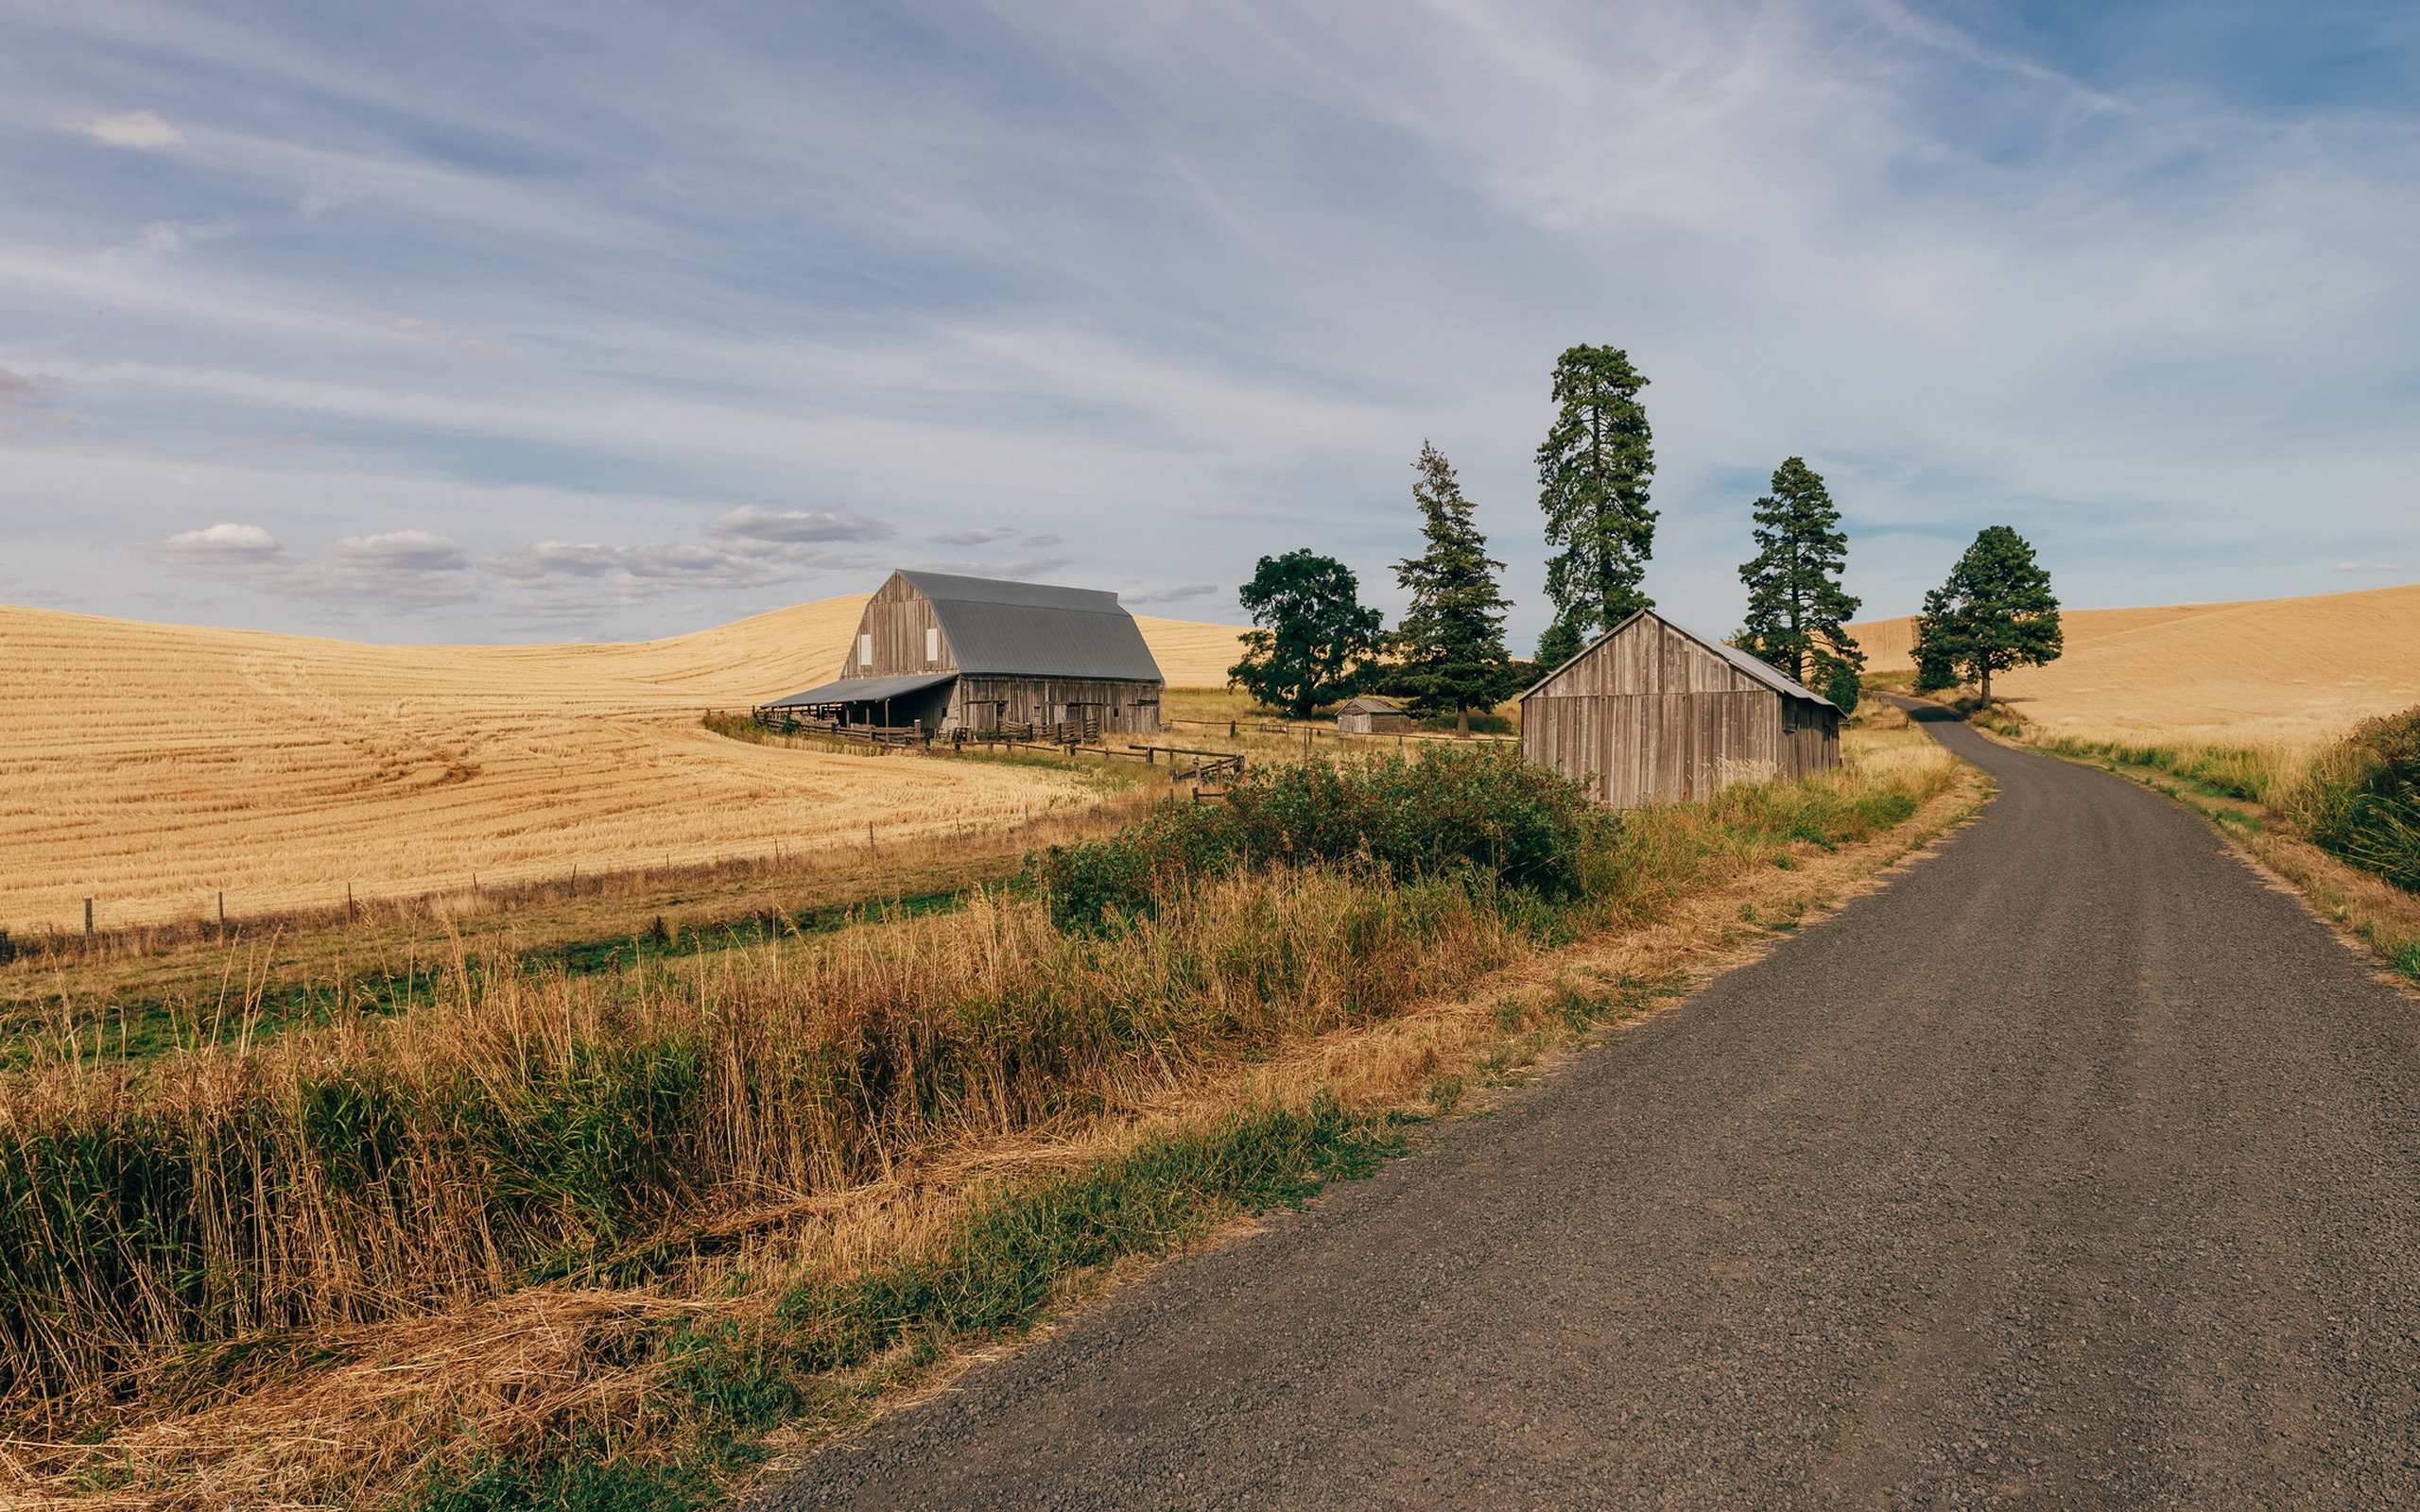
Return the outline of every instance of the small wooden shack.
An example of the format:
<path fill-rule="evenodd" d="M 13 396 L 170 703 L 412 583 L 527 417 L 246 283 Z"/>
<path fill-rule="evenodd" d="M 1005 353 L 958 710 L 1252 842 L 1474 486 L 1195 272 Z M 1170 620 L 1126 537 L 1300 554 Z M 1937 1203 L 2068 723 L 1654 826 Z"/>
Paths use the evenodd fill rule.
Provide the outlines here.
<path fill-rule="evenodd" d="M 756 712 L 890 728 L 918 727 L 934 735 L 1005 727 L 1080 727 L 1089 731 L 1157 731 L 1164 679 L 1133 619 L 1111 593 L 899 569 L 869 601 L 837 679 L 762 706 Z"/>
<path fill-rule="evenodd" d="M 1613 628 L 1522 695 L 1523 746 L 1528 760 L 1587 782 L 1598 800 L 1616 807 L 1702 799 L 1737 782 L 1798 778 L 1840 765 L 1839 708 L 1752 655 L 1685 630 L 1651 611 L 1641 610 Z"/>
<path fill-rule="evenodd" d="M 1412 716 L 1400 707 L 1383 697 L 1363 696 L 1355 698 L 1340 706 L 1337 714 L 1338 731 L 1346 734 L 1399 734 L 1410 731 L 1414 726 Z"/>

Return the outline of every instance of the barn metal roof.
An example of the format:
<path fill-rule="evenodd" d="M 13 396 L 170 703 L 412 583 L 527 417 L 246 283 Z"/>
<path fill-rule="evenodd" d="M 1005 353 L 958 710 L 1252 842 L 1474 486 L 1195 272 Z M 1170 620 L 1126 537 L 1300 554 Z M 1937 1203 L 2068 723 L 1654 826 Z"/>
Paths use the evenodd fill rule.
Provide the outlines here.
<path fill-rule="evenodd" d="M 929 600 L 960 673 L 1160 682 L 1164 679 L 1132 617 L 1110 592 L 987 579 L 905 569 L 898 574 Z"/>
<path fill-rule="evenodd" d="M 838 679 L 783 698 L 762 707 L 776 708 L 881 701 L 931 688 L 956 679 L 957 673 L 918 675 Z"/>
<path fill-rule="evenodd" d="M 1829 699 L 1810 691 L 1758 658 L 1737 648 L 1700 635 L 1649 610 L 1640 610 L 1604 632 L 1575 656 L 1546 674 L 1518 696 L 1526 699 L 1572 664 L 1642 617 L 1653 617 L 1675 631 L 1722 658 L 1752 679 L 1784 695 L 1837 708 Z"/>
<path fill-rule="evenodd" d="M 1339 714 L 1350 713 L 1402 713 L 1406 711 L 1399 705 L 1385 698 L 1366 696 L 1357 697 L 1340 706 L 1338 711 Z"/>

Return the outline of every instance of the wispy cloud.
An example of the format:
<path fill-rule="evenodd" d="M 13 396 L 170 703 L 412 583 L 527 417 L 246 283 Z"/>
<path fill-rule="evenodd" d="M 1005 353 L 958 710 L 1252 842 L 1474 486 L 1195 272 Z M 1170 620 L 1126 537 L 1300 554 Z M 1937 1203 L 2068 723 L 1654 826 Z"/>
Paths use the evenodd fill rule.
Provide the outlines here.
<path fill-rule="evenodd" d="M 1223 591 L 1219 584 L 1197 584 L 1159 590 L 1137 594 L 1120 594 L 1123 602 L 1135 605 L 1167 604 L 1188 602 L 1219 594 Z"/>
<path fill-rule="evenodd" d="M 63 124 L 70 129 L 79 131 L 110 146 L 141 149 L 153 149 L 178 145 L 187 141 L 184 133 L 151 112 L 144 111 Z"/>
<path fill-rule="evenodd" d="M 718 538 L 779 543 L 803 543 L 845 541 L 866 541 L 888 539 L 896 532 L 886 523 L 830 511 L 769 511 L 754 506 L 745 506 L 727 513 L 707 527 L 708 535 Z"/>
<path fill-rule="evenodd" d="M 294 554 L 264 527 L 250 524 L 221 523 L 139 543 L 136 549 L 165 566 L 201 577 L 236 582 L 265 593 L 303 597 L 362 599 L 384 604 L 413 607 L 457 602 L 471 597 L 476 592 L 467 576 L 475 564 L 458 543 L 417 527 L 335 541 L 318 558 Z"/>

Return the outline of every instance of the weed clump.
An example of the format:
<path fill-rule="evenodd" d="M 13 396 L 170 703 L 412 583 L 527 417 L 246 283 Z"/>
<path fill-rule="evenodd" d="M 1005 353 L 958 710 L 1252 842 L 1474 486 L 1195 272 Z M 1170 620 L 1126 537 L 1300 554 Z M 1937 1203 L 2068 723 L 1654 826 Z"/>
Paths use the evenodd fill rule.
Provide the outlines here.
<path fill-rule="evenodd" d="M 1586 862 L 1618 832 L 1619 818 L 1589 803 L 1584 785 L 1530 765 L 1511 750 L 1428 746 L 1412 755 L 1392 754 L 1354 765 L 1320 761 L 1258 769 L 1236 780 L 1221 804 L 1169 802 L 1110 839 L 1051 849 L 1028 859 L 1028 873 L 1049 897 L 1053 920 L 1063 928 L 1096 929 L 1115 917 L 1138 917 L 1200 879 L 1228 871 L 1310 865 L 1359 868 L 1391 878 L 1435 877 L 1465 871 L 1559 900 L 1585 893 Z"/>
<path fill-rule="evenodd" d="M 2420 891 L 2420 708 L 2368 720 L 2315 759 L 2290 799 L 2290 808 L 2320 848 L 2406 890 Z"/>

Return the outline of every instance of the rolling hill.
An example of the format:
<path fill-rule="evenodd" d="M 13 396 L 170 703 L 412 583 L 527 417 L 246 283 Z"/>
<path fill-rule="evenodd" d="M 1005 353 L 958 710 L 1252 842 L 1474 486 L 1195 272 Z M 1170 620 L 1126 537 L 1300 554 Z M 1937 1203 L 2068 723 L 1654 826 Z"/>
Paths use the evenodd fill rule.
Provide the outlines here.
<path fill-rule="evenodd" d="M 809 603 L 683 636 L 645 644 L 397 647 L 268 633 L 174 627 L 7 606 L 0 616 L 0 928 L 79 925 L 85 896 L 112 926 L 201 915 L 223 888 L 232 911 L 249 913 L 340 902 L 348 882 L 367 897 L 465 886 L 474 872 L 495 882 L 760 853 L 778 836 L 793 850 L 861 839 L 869 823 L 896 836 L 1009 822 L 1079 792 L 1063 775 L 984 765 L 922 767 L 911 784 L 878 759 L 754 747 L 715 736 L 697 724 L 705 708 L 744 708 L 827 679 L 838 667 L 865 599 L 858 594 Z M 1173 683 L 1219 683 L 1236 654 L 1234 627 L 1145 618 L 1139 623 Z"/>
<path fill-rule="evenodd" d="M 2326 595 L 2135 609 L 2070 610 L 2062 615 L 2066 653 L 2048 666 L 2007 673 L 1994 683 L 2028 719 L 2060 732 L 2304 743 L 2328 738 L 2360 718 L 2420 705 L 2420 584 Z M 1873 670 L 1911 666 L 1912 617 L 1853 624 Z"/>

